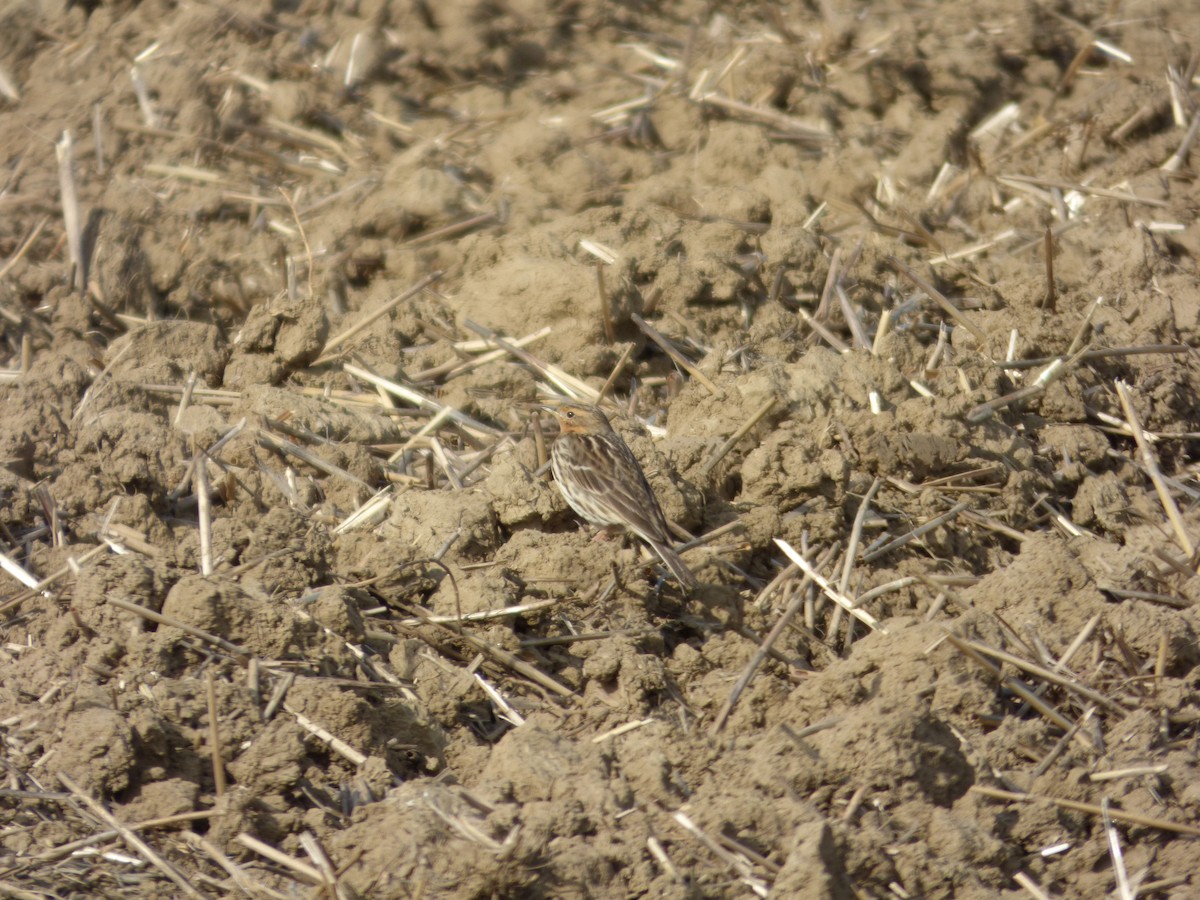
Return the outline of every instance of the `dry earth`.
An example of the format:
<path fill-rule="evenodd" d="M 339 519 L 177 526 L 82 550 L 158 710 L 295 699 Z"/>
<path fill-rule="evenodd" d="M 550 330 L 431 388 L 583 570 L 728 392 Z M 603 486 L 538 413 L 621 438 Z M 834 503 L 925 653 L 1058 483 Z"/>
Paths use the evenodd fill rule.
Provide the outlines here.
<path fill-rule="evenodd" d="M 18 0 L 0 5 L 1 532 L 5 556 L 0 683 L 0 895 L 18 897 L 1102 897 L 1196 897 L 1200 892 L 1197 599 L 1200 289 L 1196 127 L 1200 14 L 1194 1 L 762 4 L 555 2 Z M 633 546 L 590 541 L 540 471 L 536 401 L 555 391 L 597 392 L 605 383 L 671 520 L 707 541 L 685 554 L 705 586 L 685 598 Z M 777 540 L 818 566 L 824 588 L 803 577 Z"/>

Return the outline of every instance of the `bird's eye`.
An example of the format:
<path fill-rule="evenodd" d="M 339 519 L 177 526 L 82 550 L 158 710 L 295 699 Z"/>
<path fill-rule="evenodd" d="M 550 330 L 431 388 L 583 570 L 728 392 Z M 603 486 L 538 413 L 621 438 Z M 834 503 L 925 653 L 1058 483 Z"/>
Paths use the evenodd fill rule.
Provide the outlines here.
<path fill-rule="evenodd" d="M 567 419 L 572 419 L 576 416 L 575 415 L 574 411 L 567 411 L 565 415 Z"/>

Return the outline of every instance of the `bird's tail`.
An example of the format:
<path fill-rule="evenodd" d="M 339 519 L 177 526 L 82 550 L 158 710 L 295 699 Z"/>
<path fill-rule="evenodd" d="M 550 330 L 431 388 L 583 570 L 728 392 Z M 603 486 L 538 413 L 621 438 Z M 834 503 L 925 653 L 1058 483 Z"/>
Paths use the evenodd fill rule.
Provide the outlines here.
<path fill-rule="evenodd" d="M 650 545 L 687 593 L 696 588 L 698 584 L 694 576 L 678 554 L 670 547 L 665 544 L 652 541 Z"/>

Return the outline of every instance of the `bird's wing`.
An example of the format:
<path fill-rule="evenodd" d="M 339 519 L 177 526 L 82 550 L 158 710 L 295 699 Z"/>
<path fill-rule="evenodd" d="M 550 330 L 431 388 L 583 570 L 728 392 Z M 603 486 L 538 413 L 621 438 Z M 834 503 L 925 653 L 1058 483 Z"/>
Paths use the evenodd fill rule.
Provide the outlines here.
<path fill-rule="evenodd" d="M 640 465 L 626 444 L 619 437 L 589 435 L 581 437 L 589 443 L 584 454 L 578 455 L 590 461 L 605 458 L 612 465 L 585 464 L 576 467 L 580 483 L 595 492 L 596 497 L 609 513 L 613 521 L 624 525 L 645 540 L 670 545 L 670 539 L 663 513 Z"/>

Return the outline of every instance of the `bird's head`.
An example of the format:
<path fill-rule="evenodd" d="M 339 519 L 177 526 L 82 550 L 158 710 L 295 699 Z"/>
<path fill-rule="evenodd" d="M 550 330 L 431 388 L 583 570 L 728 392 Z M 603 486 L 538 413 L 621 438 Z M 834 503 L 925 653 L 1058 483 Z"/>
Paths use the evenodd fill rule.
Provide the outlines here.
<path fill-rule="evenodd" d="M 612 426 L 603 412 L 595 406 L 573 402 L 563 402 L 543 407 L 553 414 L 558 421 L 561 433 L 568 434 L 601 434 L 611 432 Z"/>

